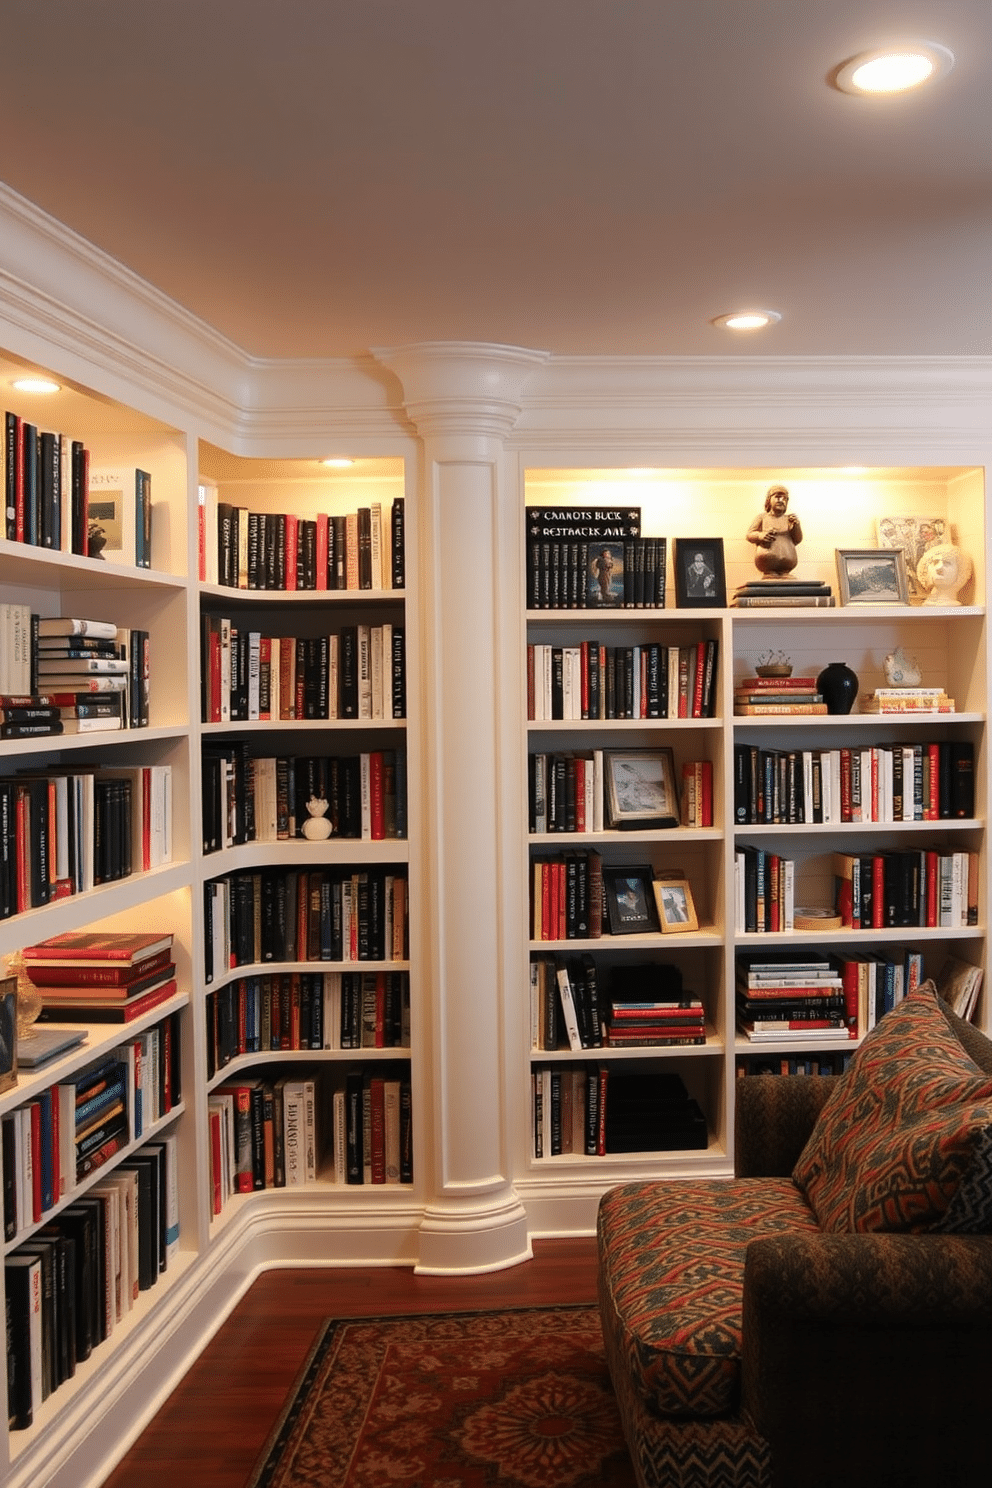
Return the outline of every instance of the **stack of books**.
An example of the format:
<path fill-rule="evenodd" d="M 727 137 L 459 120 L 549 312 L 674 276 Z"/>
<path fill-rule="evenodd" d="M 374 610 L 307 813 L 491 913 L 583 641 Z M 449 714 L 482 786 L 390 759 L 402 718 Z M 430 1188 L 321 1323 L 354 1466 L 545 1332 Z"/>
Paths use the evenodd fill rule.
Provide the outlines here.
<path fill-rule="evenodd" d="M 734 684 L 734 716 L 757 716 L 787 714 L 826 714 L 828 709 L 818 688 L 816 677 L 765 677 L 755 676 L 740 679 Z"/>
<path fill-rule="evenodd" d="M 28 694 L 22 695 L 0 693 L 0 738 L 20 738 L 62 734 L 63 726 L 60 707 L 43 698 Z"/>
<path fill-rule="evenodd" d="M 955 712 L 955 703 L 941 687 L 882 687 L 863 695 L 860 706 L 862 712 L 884 714 L 925 713 L 931 712 L 950 713 Z"/>
<path fill-rule="evenodd" d="M 40 1019 L 51 1022 L 129 1023 L 175 995 L 177 989 L 171 932 L 68 932 L 24 949 L 25 972 L 41 994 L 43 1006 Z"/>
<path fill-rule="evenodd" d="M 732 601 L 733 606 L 742 608 L 757 607 L 833 607 L 837 604 L 829 584 L 823 581 L 776 578 L 766 578 L 752 581 L 739 586 Z"/>
<path fill-rule="evenodd" d="M 127 1065 L 113 1054 L 107 1061 L 87 1071 L 75 1081 L 74 1112 L 75 1123 L 74 1134 L 77 1181 L 105 1163 L 129 1142 L 127 1083 Z"/>
<path fill-rule="evenodd" d="M 606 1029 L 606 1044 L 611 1047 L 665 1046 L 697 1045 L 705 1043 L 706 1034 L 704 1008 L 699 998 L 690 996 L 679 1000 L 647 1002 L 612 1002 Z"/>
<path fill-rule="evenodd" d="M 100 732 L 148 726 L 149 718 L 149 633 L 144 630 L 121 630 L 112 622 L 70 616 L 39 618 L 34 646 L 36 702 L 56 707 L 63 724 L 59 732 Z"/>
<path fill-rule="evenodd" d="M 738 1029 L 751 1041 L 778 1040 L 805 1042 L 857 1035 L 857 1009 L 846 1007 L 842 977 L 831 958 L 813 953 L 805 957 L 748 957 L 738 959 L 736 980 L 736 1004 Z"/>

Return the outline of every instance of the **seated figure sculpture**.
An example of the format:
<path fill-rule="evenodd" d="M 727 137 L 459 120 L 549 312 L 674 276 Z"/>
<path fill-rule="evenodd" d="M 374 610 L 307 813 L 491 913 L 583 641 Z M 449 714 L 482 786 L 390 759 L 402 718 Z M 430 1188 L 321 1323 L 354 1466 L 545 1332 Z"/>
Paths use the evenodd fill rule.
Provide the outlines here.
<path fill-rule="evenodd" d="M 746 534 L 747 540 L 756 546 L 755 564 L 764 578 L 782 578 L 792 572 L 798 561 L 796 547 L 802 540 L 802 531 L 798 516 L 788 512 L 789 492 L 783 485 L 769 487 L 765 500 L 764 511 L 757 516 Z"/>

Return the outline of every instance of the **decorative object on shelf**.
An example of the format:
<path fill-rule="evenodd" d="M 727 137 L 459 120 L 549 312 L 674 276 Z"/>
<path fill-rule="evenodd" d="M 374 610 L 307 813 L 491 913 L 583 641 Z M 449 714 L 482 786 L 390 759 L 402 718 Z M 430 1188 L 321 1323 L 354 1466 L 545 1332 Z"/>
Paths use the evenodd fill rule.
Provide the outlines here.
<path fill-rule="evenodd" d="M 6 976 L 14 979 L 16 995 L 16 1017 L 18 1038 L 22 1040 L 30 1037 L 32 1027 L 42 1012 L 42 996 L 28 974 L 23 952 L 19 950 L 6 958 Z"/>
<path fill-rule="evenodd" d="M 840 598 L 843 605 L 856 604 L 879 604 L 904 605 L 908 603 L 908 594 L 905 556 L 901 547 L 891 550 L 879 549 L 835 550 Z"/>
<path fill-rule="evenodd" d="M 308 816 L 302 825 L 301 830 L 304 837 L 311 841 L 323 841 L 332 835 L 332 824 L 325 814 L 328 808 L 328 800 L 320 798 L 310 798 L 306 804 Z"/>
<path fill-rule="evenodd" d="M 698 538 L 675 538 L 674 543 L 674 560 L 677 606 L 681 608 L 722 608 L 727 605 L 723 539 L 711 537 Z"/>
<path fill-rule="evenodd" d="M 973 576 L 973 564 L 971 558 L 957 546 L 947 543 L 928 548 L 920 559 L 917 572 L 922 587 L 929 592 L 922 603 L 927 606 L 959 606 L 958 593 Z"/>
<path fill-rule="evenodd" d="M 767 678 L 783 678 L 791 676 L 793 668 L 791 658 L 781 651 L 768 651 L 761 655 L 755 667 L 756 676 Z"/>
<path fill-rule="evenodd" d="M 673 752 L 669 747 L 657 750 L 608 751 L 604 759 L 608 824 L 611 829 L 628 830 L 675 827 L 679 825 L 679 801 L 675 778 Z"/>
<path fill-rule="evenodd" d="M 883 670 L 887 684 L 891 687 L 917 687 L 922 679 L 922 671 L 918 658 L 909 656 L 901 646 L 897 646 L 894 650 L 885 656 L 883 663 Z"/>
<path fill-rule="evenodd" d="M 763 511 L 753 521 L 746 535 L 748 541 L 755 545 L 754 564 L 765 578 L 773 579 L 784 576 L 794 570 L 798 561 L 797 546 L 803 539 L 802 529 L 797 515 L 788 512 L 789 492 L 783 485 L 773 485 L 767 492 Z"/>
<path fill-rule="evenodd" d="M 859 691 L 859 680 L 857 674 L 844 661 L 836 661 L 831 663 L 817 675 L 817 686 L 830 714 L 846 714 L 850 713 Z"/>
<path fill-rule="evenodd" d="M 17 1083 L 18 1011 L 18 979 L 16 975 L 7 975 L 0 982 L 0 1092 L 10 1089 Z"/>
<path fill-rule="evenodd" d="M 800 906 L 794 910 L 794 930 L 799 931 L 811 931 L 815 933 L 842 928 L 842 917 L 831 909 L 812 906 Z"/>
<path fill-rule="evenodd" d="M 656 875 L 653 886 L 660 925 L 663 934 L 683 933 L 698 930 L 698 921 L 688 877 L 680 870 Z"/>
<path fill-rule="evenodd" d="M 879 548 L 901 548 L 905 558 L 909 599 L 914 603 L 920 603 L 926 591 L 919 578 L 918 569 L 921 558 L 926 550 L 945 541 L 947 525 L 943 517 L 899 515 L 877 519 L 877 539 Z"/>
<path fill-rule="evenodd" d="M 659 927 L 653 890 L 653 872 L 650 864 L 603 868 L 603 879 L 610 933 L 616 935 L 657 932 Z"/>

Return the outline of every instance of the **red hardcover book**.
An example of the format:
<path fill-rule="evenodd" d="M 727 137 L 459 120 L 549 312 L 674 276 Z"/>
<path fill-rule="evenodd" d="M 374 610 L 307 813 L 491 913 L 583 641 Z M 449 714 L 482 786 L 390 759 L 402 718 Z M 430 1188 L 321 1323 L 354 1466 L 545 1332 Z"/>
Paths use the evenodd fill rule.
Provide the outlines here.
<path fill-rule="evenodd" d="M 580 645 L 581 710 L 581 718 L 586 721 L 589 717 L 589 641 L 582 641 Z M 528 695 L 530 702 L 531 690 L 530 664 L 533 658 L 529 657 Z M 529 711 L 528 716 L 533 719 L 533 713 Z"/>
<path fill-rule="evenodd" d="M 211 629 L 209 637 L 208 652 L 209 675 L 208 680 L 208 721 L 214 723 L 221 722 L 221 694 L 222 690 L 221 673 L 221 638 L 219 630 Z"/>
<path fill-rule="evenodd" d="M 706 658 L 706 641 L 698 641 L 695 648 L 695 662 L 692 680 L 692 701 L 690 717 L 700 719 L 703 715 L 703 704 Z"/>
<path fill-rule="evenodd" d="M 218 1111 L 210 1111 L 209 1118 L 211 1153 L 212 1213 L 215 1217 L 221 1213 L 223 1205 L 222 1178 L 222 1141 L 221 1116 Z"/>
<path fill-rule="evenodd" d="M 938 865 L 939 855 L 936 850 L 927 850 L 925 854 L 925 918 L 926 926 L 932 928 L 939 926 L 939 914 Z"/>
<path fill-rule="evenodd" d="M 376 841 L 385 839 L 384 763 L 382 751 L 372 751 L 369 758 L 370 812 L 370 820 L 371 840 Z"/>
<path fill-rule="evenodd" d="M 604 1156 L 606 1152 L 606 1113 L 608 1089 L 609 1068 L 605 1065 L 600 1065 L 598 1071 L 599 1098 L 598 1103 L 598 1122 L 596 1148 L 596 1155 Z"/>
<path fill-rule="evenodd" d="M 851 823 L 853 819 L 852 812 L 851 750 L 849 747 L 841 747 L 840 751 L 841 823 Z"/>
<path fill-rule="evenodd" d="M 580 833 L 585 833 L 587 829 L 586 822 L 585 798 L 586 788 L 586 774 L 587 764 L 591 769 L 591 763 L 580 757 L 574 761 L 575 790 L 575 832 Z"/>
<path fill-rule="evenodd" d="M 712 761 L 707 758 L 696 763 L 699 773 L 697 784 L 699 806 L 698 823 L 701 827 L 713 827 L 713 768 Z"/>
<path fill-rule="evenodd" d="M 328 589 L 328 534 L 329 518 L 327 514 L 317 513 L 316 520 L 315 555 L 316 571 L 316 589 L 324 591 Z"/>
<path fill-rule="evenodd" d="M 369 1081 L 371 1140 L 371 1183 L 376 1184 L 385 1184 L 385 1094 L 383 1077 L 373 1076 Z"/>
<path fill-rule="evenodd" d="M 298 551 L 298 519 L 296 515 L 288 514 L 284 517 L 285 529 L 285 590 L 294 592 L 298 587 L 297 555 Z"/>
<path fill-rule="evenodd" d="M 939 820 L 940 814 L 939 794 L 940 764 L 940 743 L 933 742 L 927 745 L 928 773 L 928 788 L 924 806 L 924 820 Z"/>
<path fill-rule="evenodd" d="M 884 908 L 885 898 L 884 875 L 884 858 L 879 854 L 872 856 L 872 928 L 884 928 Z"/>
<path fill-rule="evenodd" d="M 53 1022 L 129 1023 L 173 997 L 178 992 L 175 979 L 171 979 L 158 988 L 123 1002 L 87 1003 L 74 1004 L 70 1002 L 44 1005 L 40 1021 Z"/>
<path fill-rule="evenodd" d="M 49 965 L 73 966 L 78 961 L 83 961 L 88 966 L 125 967 L 146 961 L 172 946 L 173 933 L 158 931 L 145 932 L 71 931 L 24 948 L 23 953 L 26 963 L 39 962 Z"/>
<path fill-rule="evenodd" d="M 693 655 L 693 648 L 689 646 L 679 646 L 678 702 L 678 717 L 685 718 L 689 716 L 690 708 L 690 662 Z"/>

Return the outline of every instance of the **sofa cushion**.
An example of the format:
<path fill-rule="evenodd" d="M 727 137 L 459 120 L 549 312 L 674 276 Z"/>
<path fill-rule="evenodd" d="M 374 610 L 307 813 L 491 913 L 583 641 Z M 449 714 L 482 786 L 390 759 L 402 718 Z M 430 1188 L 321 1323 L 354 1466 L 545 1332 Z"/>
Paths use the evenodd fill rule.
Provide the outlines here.
<path fill-rule="evenodd" d="M 748 1242 L 756 1237 L 818 1230 L 814 1216 L 789 1178 L 744 1179 L 728 1184 L 700 1181 L 684 1183 L 639 1182 L 612 1189 L 602 1197 L 599 1212 L 600 1291 L 604 1330 L 612 1357 L 623 1361 L 624 1388 L 631 1388 L 651 1415 L 667 1417 L 714 1417 L 733 1411 L 739 1400 L 744 1256 Z"/>
<path fill-rule="evenodd" d="M 866 1037 L 825 1104 L 792 1174 L 824 1230 L 832 1232 L 879 1231 L 917 1233 L 925 1231 L 974 1231 L 992 1228 L 992 1076 L 981 1071 L 962 1047 L 942 1011 L 932 982 L 925 983 L 889 1013 Z"/>

